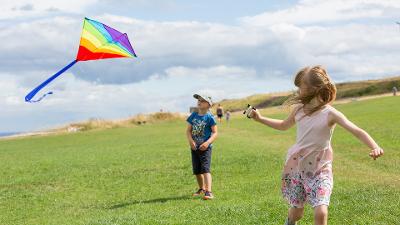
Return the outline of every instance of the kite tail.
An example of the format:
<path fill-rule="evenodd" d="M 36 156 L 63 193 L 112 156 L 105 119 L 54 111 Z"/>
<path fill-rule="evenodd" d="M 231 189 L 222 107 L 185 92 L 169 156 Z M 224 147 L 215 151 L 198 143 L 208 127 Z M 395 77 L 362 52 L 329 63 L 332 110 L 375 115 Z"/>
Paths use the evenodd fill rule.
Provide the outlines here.
<path fill-rule="evenodd" d="M 63 73 L 71 67 L 78 61 L 76 59 L 69 64 L 63 68 L 55 74 L 46 80 L 38 86 L 32 90 L 29 94 L 26 95 L 25 100 L 27 102 L 31 102 L 31 103 L 40 101 L 46 96 L 50 94 L 53 94 L 53 92 L 49 92 L 43 95 L 43 96 L 36 100 L 32 100 L 32 99 L 38 92 L 52 81 Z"/>

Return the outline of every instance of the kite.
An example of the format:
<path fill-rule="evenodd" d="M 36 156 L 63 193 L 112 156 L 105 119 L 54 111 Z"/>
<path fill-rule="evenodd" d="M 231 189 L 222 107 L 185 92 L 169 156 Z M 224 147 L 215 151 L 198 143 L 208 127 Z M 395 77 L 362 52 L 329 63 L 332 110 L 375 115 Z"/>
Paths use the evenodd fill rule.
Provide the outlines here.
<path fill-rule="evenodd" d="M 97 21 L 86 18 L 85 17 L 78 51 L 76 59 L 46 80 L 26 95 L 25 100 L 27 102 L 40 102 L 46 95 L 53 94 L 53 92 L 49 92 L 45 94 L 37 100 L 32 100 L 33 97 L 43 88 L 75 64 L 80 61 L 96 60 L 103 59 L 124 57 L 129 58 L 137 57 L 137 56 L 129 41 L 128 37 L 126 33 L 122 33 L 104 24 Z"/>

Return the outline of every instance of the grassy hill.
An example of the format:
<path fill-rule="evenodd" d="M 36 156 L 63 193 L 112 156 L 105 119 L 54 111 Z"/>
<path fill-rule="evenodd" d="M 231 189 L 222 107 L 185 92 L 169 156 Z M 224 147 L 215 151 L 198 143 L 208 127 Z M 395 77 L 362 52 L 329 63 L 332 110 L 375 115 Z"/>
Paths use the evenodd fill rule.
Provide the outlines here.
<path fill-rule="evenodd" d="M 280 175 L 286 151 L 295 142 L 295 127 L 286 132 L 276 131 L 256 123 L 238 114 L 233 116 L 231 124 L 219 124 L 220 135 L 214 146 L 212 166 L 216 199 L 210 202 L 189 196 L 196 188 L 194 177 L 191 173 L 190 151 L 185 138 L 185 121 L 178 118 L 167 121 L 136 126 L 39 137 L 0 141 L 0 224 L 181 224 L 283 224 L 287 211 L 287 206 L 280 196 Z M 383 225 L 400 223 L 400 150 L 400 97 L 386 97 L 382 98 L 349 103 L 335 106 L 358 125 L 368 131 L 385 150 L 385 156 L 373 162 L 368 156 L 369 149 L 362 145 L 351 135 L 338 126 L 333 137 L 335 182 L 331 202 L 329 224 L 360 224 Z M 302 224 L 312 224 L 312 211 L 308 206 Z M 278 118 L 284 118 L 286 113 L 282 111 L 271 114 L 268 108 L 262 113 Z"/>
<path fill-rule="evenodd" d="M 394 77 L 382 79 L 374 80 L 370 80 L 350 82 L 340 83 L 336 84 L 337 90 L 337 99 L 375 95 L 391 92 L 393 87 L 393 86 L 400 87 L 400 76 L 398 77 Z M 237 111 L 242 111 L 249 103 L 257 108 L 262 108 L 276 106 L 280 105 L 293 93 L 289 92 L 282 92 L 280 93 L 257 94 L 245 98 L 239 99 L 226 99 L 221 101 L 214 105 L 214 112 L 218 104 L 221 104 L 224 108 L 224 110 Z"/>

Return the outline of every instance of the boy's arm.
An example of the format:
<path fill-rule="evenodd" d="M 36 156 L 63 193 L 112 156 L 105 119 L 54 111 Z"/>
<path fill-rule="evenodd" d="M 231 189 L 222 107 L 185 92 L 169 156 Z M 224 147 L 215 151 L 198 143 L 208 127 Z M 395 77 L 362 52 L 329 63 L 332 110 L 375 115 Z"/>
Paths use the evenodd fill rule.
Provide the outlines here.
<path fill-rule="evenodd" d="M 270 127 L 279 130 L 286 130 L 293 126 L 295 123 L 295 116 L 300 106 L 296 106 L 291 112 L 287 118 L 283 120 L 275 119 L 270 118 L 261 116 L 261 115 L 257 109 L 252 111 L 251 116 L 254 120 Z"/>
<path fill-rule="evenodd" d="M 328 121 L 329 119 L 329 124 L 330 126 L 336 123 L 351 133 L 370 148 L 371 150 L 370 154 L 369 154 L 374 160 L 384 154 L 384 152 L 368 133 L 366 132 L 362 129 L 357 126 L 345 117 L 345 115 L 340 112 L 336 110 L 334 110 L 329 114 Z"/>
<path fill-rule="evenodd" d="M 188 124 L 188 126 L 186 130 L 186 135 L 190 146 L 192 150 L 196 150 L 196 146 L 195 142 L 192 137 L 192 125 L 190 124 Z"/>
<path fill-rule="evenodd" d="M 216 125 L 212 125 L 214 126 L 211 126 L 211 130 L 212 132 L 210 138 L 206 141 L 200 145 L 200 150 L 206 150 L 210 144 L 212 144 L 214 142 L 218 135 L 218 130 Z"/>

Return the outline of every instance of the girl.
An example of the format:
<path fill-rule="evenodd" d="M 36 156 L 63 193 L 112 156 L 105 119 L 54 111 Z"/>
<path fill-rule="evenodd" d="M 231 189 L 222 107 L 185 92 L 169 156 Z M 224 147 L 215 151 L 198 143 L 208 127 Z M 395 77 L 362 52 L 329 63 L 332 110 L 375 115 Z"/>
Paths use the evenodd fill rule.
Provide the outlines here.
<path fill-rule="evenodd" d="M 273 119 L 261 116 L 258 110 L 253 110 L 250 116 L 256 121 L 278 130 L 287 130 L 296 123 L 297 125 L 297 135 L 296 142 L 288 151 L 282 177 L 282 191 L 283 197 L 287 200 L 290 205 L 288 216 L 285 224 L 290 225 L 294 224 L 303 217 L 305 203 L 309 203 L 314 209 L 314 223 L 317 225 L 326 225 L 328 216 L 328 207 L 333 186 L 333 181 L 332 166 L 333 154 L 331 143 L 331 139 L 335 125 L 338 124 L 351 133 L 370 148 L 369 156 L 375 159 L 383 155 L 383 151 L 371 137 L 368 133 L 358 127 L 350 121 L 340 112 L 330 105 L 335 100 L 336 94 L 336 87 L 332 82 L 325 69 L 320 66 L 302 68 L 296 75 L 294 82 L 295 86 L 299 88 L 296 94 L 291 97 L 285 104 L 288 105 L 295 105 L 294 109 L 285 120 L 281 120 Z"/>

